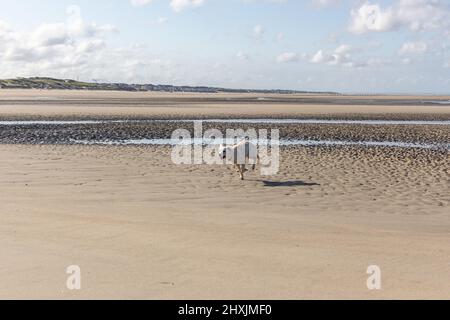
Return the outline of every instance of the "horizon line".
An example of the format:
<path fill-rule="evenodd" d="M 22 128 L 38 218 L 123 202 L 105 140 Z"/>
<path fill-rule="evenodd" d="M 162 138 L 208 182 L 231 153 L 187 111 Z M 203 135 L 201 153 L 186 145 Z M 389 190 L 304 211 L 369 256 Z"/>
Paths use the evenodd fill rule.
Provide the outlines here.
<path fill-rule="evenodd" d="M 273 89 L 245 88 L 204 85 L 185 85 L 167 84 L 144 82 L 146 83 L 132 82 L 110 81 L 106 82 L 94 81 L 94 79 L 89 81 L 72 79 L 73 78 L 59 78 L 47 76 L 31 76 L 29 77 L 1 78 L 0 82 L 5 81 L 23 80 L 44 80 L 67 81 L 83 83 L 95 85 L 116 85 L 139 86 L 155 86 L 179 88 L 188 88 L 197 89 L 202 88 L 206 89 L 232 91 L 248 91 L 248 93 L 271 93 L 294 94 L 299 93 L 322 94 L 340 95 L 373 96 L 384 95 L 397 96 L 401 95 L 412 96 L 420 95 L 431 96 L 450 96 L 450 92 L 447 93 L 443 92 L 379 92 L 360 92 L 325 90 L 311 90 L 291 89 L 271 88 Z M 47 90 L 72 90 L 70 89 L 48 88 Z M 3 88 L 0 83 L 0 90 L 5 89 L 18 89 L 16 88 Z M 126 91 L 124 90 L 102 90 L 105 91 Z M 20 89 L 37 89 L 35 88 L 17 88 Z M 215 93 L 213 92 L 202 92 L 205 93 Z M 82 91 L 87 89 L 78 89 Z M 101 89 L 96 91 L 102 91 Z M 152 90 L 146 90 L 150 92 Z"/>

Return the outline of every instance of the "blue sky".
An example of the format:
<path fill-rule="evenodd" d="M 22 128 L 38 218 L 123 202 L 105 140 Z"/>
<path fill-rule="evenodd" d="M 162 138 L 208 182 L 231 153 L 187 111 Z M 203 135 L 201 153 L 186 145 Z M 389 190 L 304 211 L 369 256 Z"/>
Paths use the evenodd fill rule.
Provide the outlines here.
<path fill-rule="evenodd" d="M 204 85 L 240 88 L 276 88 L 306 90 L 372 93 L 450 93 L 450 0 L 367 0 L 307 0 L 303 1 L 283 0 L 114 0 L 79 1 L 53 0 L 22 0 L 10 1 L 0 0 L 0 77 L 45 76 L 90 80 L 187 85 Z"/>

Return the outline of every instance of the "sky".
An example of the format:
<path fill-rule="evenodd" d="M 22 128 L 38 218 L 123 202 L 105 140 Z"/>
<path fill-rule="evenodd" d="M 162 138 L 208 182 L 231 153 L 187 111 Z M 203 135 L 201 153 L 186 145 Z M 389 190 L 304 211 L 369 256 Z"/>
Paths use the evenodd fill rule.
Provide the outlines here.
<path fill-rule="evenodd" d="M 0 0 L 0 78 L 45 76 L 86 81 L 218 86 L 231 88 L 286 89 L 317 91 L 336 91 L 346 93 L 450 93 L 450 0 L 304 0 L 157 0 Z"/>

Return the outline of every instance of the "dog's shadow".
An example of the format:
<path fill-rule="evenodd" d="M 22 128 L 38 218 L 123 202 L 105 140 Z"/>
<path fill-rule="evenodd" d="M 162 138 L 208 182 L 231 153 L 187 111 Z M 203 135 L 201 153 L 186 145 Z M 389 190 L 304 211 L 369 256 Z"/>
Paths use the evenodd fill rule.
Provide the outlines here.
<path fill-rule="evenodd" d="M 264 187 L 290 187 L 309 186 L 320 186 L 320 184 L 316 183 L 310 183 L 299 180 L 281 181 L 274 181 L 262 180 Z"/>

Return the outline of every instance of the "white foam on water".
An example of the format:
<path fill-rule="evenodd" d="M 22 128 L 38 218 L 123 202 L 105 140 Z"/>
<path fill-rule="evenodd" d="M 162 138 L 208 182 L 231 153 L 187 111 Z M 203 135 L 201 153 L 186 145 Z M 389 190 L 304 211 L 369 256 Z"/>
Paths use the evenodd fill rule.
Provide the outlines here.
<path fill-rule="evenodd" d="M 352 141 L 330 140 L 302 140 L 296 139 L 294 140 L 287 140 L 273 141 L 273 143 L 282 146 L 353 146 L 376 147 L 388 147 L 407 148 L 430 149 L 450 150 L 450 143 L 431 144 L 423 143 L 398 142 L 392 141 Z M 161 139 L 132 139 L 128 140 L 108 140 L 104 141 L 96 140 L 71 140 L 71 142 L 75 144 L 92 145 L 154 145 L 158 146 L 191 145 L 195 144 L 196 145 L 218 145 L 224 143 L 231 145 L 237 142 L 234 140 L 217 140 L 187 139 L 183 140 Z M 255 144 L 270 145 L 269 140 L 260 140 L 258 141 L 253 141 Z"/>
<path fill-rule="evenodd" d="M 56 121 L 50 120 L 48 121 L 0 121 L 0 125 L 7 126 L 19 126 L 40 125 L 79 125 L 92 124 L 113 123 L 120 123 L 125 122 L 127 121 L 119 120 L 115 121 L 111 120 L 112 121 L 88 120 L 66 121 Z"/>
<path fill-rule="evenodd" d="M 423 101 L 426 103 L 440 104 L 443 105 L 450 105 L 450 100 L 437 100 L 435 101 Z"/>
<path fill-rule="evenodd" d="M 87 125 L 94 124 L 123 123 L 174 123 L 178 122 L 183 123 L 191 123 L 195 121 L 201 121 L 205 123 L 216 123 L 249 124 L 339 124 L 362 125 L 450 125 L 450 120 L 376 120 L 337 120 L 315 119 L 202 119 L 195 120 L 177 119 L 171 119 L 169 120 L 85 120 L 63 121 L 53 120 L 33 121 L 0 121 L 0 126 L 16 126 L 39 125 Z"/>
<path fill-rule="evenodd" d="M 437 121 L 429 120 L 338 120 L 316 119 L 206 119 L 208 120 L 201 120 L 206 123 L 232 123 L 255 124 L 343 124 L 366 125 L 450 125 L 450 120 L 441 120 Z M 186 120 L 186 121 L 192 122 L 192 120 Z"/>

